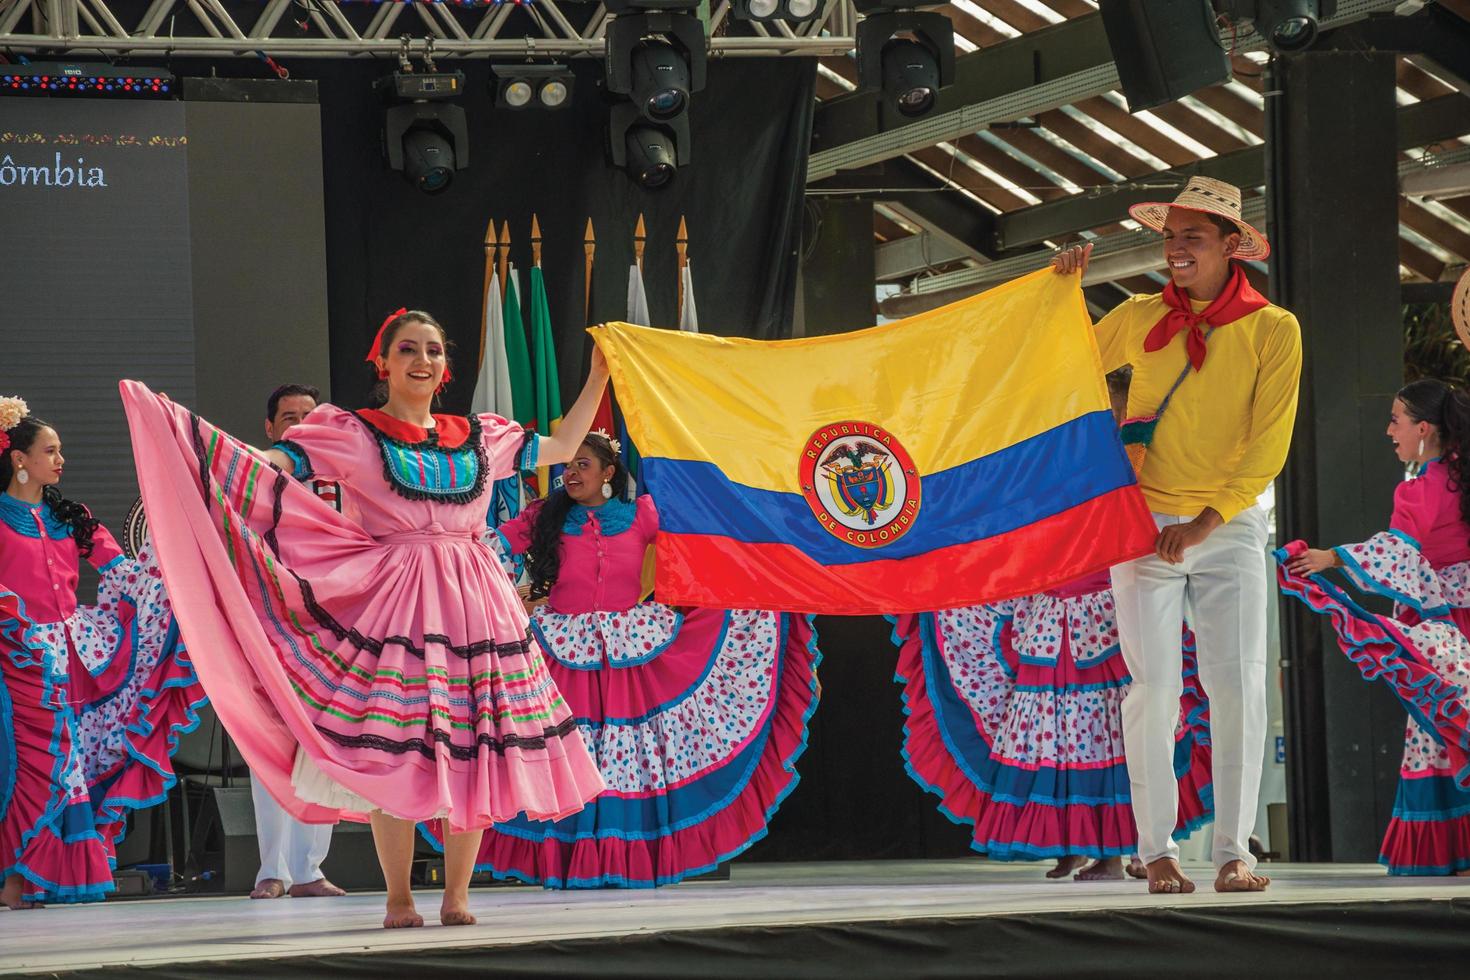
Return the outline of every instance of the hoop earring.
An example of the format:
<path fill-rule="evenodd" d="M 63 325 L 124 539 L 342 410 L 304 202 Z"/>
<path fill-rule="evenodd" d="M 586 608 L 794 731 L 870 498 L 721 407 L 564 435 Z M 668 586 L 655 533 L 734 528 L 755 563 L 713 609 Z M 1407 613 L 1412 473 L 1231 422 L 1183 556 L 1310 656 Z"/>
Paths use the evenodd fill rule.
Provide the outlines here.
<path fill-rule="evenodd" d="M 24 485 L 28 483 L 30 479 L 28 472 L 22 468 L 17 470 L 15 476 L 17 483 Z"/>
<path fill-rule="evenodd" d="M 601 494 L 604 499 L 611 499 L 613 495 L 613 492 L 610 485 L 610 482 L 604 482 L 601 488 Z"/>

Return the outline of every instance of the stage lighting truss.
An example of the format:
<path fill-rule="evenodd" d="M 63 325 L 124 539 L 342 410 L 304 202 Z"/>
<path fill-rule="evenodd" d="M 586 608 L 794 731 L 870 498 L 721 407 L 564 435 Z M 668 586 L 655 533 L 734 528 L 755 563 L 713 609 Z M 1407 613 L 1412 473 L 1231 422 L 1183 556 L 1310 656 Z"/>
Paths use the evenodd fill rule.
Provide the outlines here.
<path fill-rule="evenodd" d="M 478 56 L 504 62 L 527 58 L 602 57 L 608 28 L 616 14 L 652 10 L 695 10 L 695 0 L 611 0 L 607 4 L 582 0 L 528 0 L 524 3 L 356 2 L 349 0 L 217 0 L 0 0 L 0 50 L 18 52 L 75 52 L 78 57 L 164 56 L 256 59 L 259 52 L 279 60 L 294 58 L 397 56 L 402 36 L 410 36 L 413 56 L 422 55 L 431 37 L 438 60 Z M 852 49 L 857 16 L 853 0 L 776 0 L 788 13 L 771 21 L 741 21 L 724 0 L 711 0 L 707 51 L 718 57 L 820 57 L 844 55 Z M 805 20 L 796 16 L 809 2 L 817 13 Z"/>
<path fill-rule="evenodd" d="M 168 97 L 175 93 L 174 77 L 170 72 L 150 67 L 121 67 L 80 63 L 34 62 L 29 64 L 0 66 L 0 94 L 78 95 L 87 97 L 110 96 Z"/>
<path fill-rule="evenodd" d="M 574 86 L 574 74 L 565 65 L 492 65 L 492 91 L 496 92 L 496 107 L 518 110 L 532 108 L 555 110 L 569 106 Z"/>

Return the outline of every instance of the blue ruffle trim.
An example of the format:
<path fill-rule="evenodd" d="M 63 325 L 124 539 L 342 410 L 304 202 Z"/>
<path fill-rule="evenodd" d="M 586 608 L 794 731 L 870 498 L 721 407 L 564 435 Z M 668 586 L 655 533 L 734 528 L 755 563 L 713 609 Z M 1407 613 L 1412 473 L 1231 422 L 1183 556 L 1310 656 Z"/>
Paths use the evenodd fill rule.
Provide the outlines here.
<path fill-rule="evenodd" d="M 0 520 L 18 534 L 24 537 L 39 539 L 42 535 L 33 515 L 32 506 L 0 490 Z M 42 502 L 38 508 L 47 537 L 53 540 L 62 540 L 71 534 L 70 526 L 56 517 L 49 504 Z"/>
<path fill-rule="evenodd" d="M 637 515 L 637 507 L 636 503 L 619 499 L 610 499 L 598 507 L 590 508 L 580 504 L 573 504 L 564 522 L 563 533 L 574 536 L 580 536 L 583 526 L 588 523 L 592 514 L 596 513 L 601 534 L 605 536 L 614 536 L 625 532 L 633 526 Z"/>

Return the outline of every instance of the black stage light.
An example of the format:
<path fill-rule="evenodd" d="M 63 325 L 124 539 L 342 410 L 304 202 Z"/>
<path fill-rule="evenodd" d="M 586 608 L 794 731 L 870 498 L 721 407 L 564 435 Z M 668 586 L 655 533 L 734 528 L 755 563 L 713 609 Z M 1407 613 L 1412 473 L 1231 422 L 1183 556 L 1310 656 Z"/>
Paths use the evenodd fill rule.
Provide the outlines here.
<path fill-rule="evenodd" d="M 1220 0 L 1218 5 L 1221 14 L 1234 21 L 1251 21 L 1256 32 L 1277 52 L 1295 52 L 1309 47 L 1317 38 L 1321 20 L 1335 15 L 1337 6 L 1336 0 Z"/>
<path fill-rule="evenodd" d="M 606 31 L 606 87 L 609 93 L 627 96 L 640 105 L 651 120 L 667 118 L 687 107 L 689 93 L 702 90 L 706 77 L 706 42 L 703 24 L 692 14 L 654 12 L 619 15 L 610 22 Z"/>
<path fill-rule="evenodd" d="M 785 21 L 789 23 L 798 23 L 811 20 L 821 12 L 822 6 L 820 0 L 733 0 L 731 8 L 731 16 L 738 20 L 757 22 Z"/>
<path fill-rule="evenodd" d="M 650 121 L 634 102 L 621 102 L 612 106 L 609 119 L 608 150 L 613 165 L 623 168 L 630 178 L 645 188 L 652 190 L 664 188 L 673 182 L 677 168 L 688 165 L 691 159 L 691 142 L 687 115 L 679 115 L 665 121 Z"/>
<path fill-rule="evenodd" d="M 933 108 L 940 85 L 938 60 L 934 52 L 917 40 L 899 37 L 889 41 L 882 50 L 882 88 L 893 100 L 899 112 L 907 116 L 921 116 Z"/>
<path fill-rule="evenodd" d="M 674 12 L 654 11 L 621 14 L 610 21 L 606 33 L 605 88 L 610 94 L 627 98 L 610 107 L 607 150 L 614 165 L 622 167 L 641 185 L 652 190 L 670 184 L 676 168 L 689 164 L 691 144 L 689 120 L 690 94 L 704 88 L 706 73 L 706 41 L 703 23 L 686 9 Z"/>
<path fill-rule="evenodd" d="M 671 44 L 661 38 L 644 38 L 631 52 L 632 83 L 631 100 L 648 119 L 665 121 L 683 113 L 688 108 L 690 82 L 688 65 L 679 51 Z"/>
<path fill-rule="evenodd" d="M 1129 110 L 1136 112 L 1175 100 L 1207 87 L 1227 81 L 1232 77 L 1231 61 L 1221 39 L 1215 11 L 1209 0 L 1100 0 L 1100 13 Z"/>
<path fill-rule="evenodd" d="M 491 67 L 494 77 L 492 84 L 498 107 L 513 109 L 537 108 L 554 110 L 569 106 L 574 84 L 574 75 L 569 68 L 561 65 L 495 65 Z"/>
<path fill-rule="evenodd" d="M 907 118 L 922 116 L 935 107 L 940 89 L 953 83 L 955 54 L 953 24 L 943 13 L 905 9 L 869 13 L 857 26 L 857 55 L 860 89 L 882 89 L 884 106 Z"/>
<path fill-rule="evenodd" d="M 464 85 L 464 73 L 416 73 L 399 71 L 377 81 L 376 87 L 391 104 L 386 111 L 383 135 L 385 156 L 391 169 L 403 172 L 406 179 L 424 193 L 433 194 L 442 192 L 452 183 L 454 172 L 469 167 L 469 139 L 466 115 L 463 109 L 444 100 L 461 95 Z"/>

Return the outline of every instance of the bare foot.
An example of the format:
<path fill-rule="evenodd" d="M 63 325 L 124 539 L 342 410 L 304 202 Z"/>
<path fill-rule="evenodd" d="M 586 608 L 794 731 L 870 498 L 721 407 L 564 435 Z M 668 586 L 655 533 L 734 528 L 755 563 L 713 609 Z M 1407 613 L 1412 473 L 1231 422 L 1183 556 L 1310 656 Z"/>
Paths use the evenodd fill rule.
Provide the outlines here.
<path fill-rule="evenodd" d="M 18 874 L 10 874 L 5 879 L 3 887 L 0 891 L 0 904 L 11 910 L 16 911 L 43 908 L 44 904 L 40 902 L 27 900 L 23 898 L 25 880 Z"/>
<path fill-rule="evenodd" d="M 399 903 L 389 902 L 383 924 L 385 929 L 423 927 L 424 919 L 416 911 L 413 903 L 410 898 L 407 902 Z"/>
<path fill-rule="evenodd" d="M 447 895 L 441 907 L 440 920 L 442 925 L 449 926 L 460 926 L 475 925 L 477 921 L 476 917 L 468 911 L 467 898 L 451 900 Z"/>
<path fill-rule="evenodd" d="M 1096 861 L 1088 867 L 1078 872 L 1073 878 L 1077 881 L 1106 881 L 1123 880 L 1124 876 L 1120 857 L 1113 857 Z"/>
<path fill-rule="evenodd" d="M 1150 893 L 1159 894 L 1189 894 L 1195 891 L 1195 884 L 1184 875 L 1175 859 L 1166 857 L 1157 859 L 1147 865 L 1146 870 Z"/>
<path fill-rule="evenodd" d="M 1129 863 L 1126 867 L 1125 871 L 1128 876 L 1133 878 L 1143 880 L 1148 878 L 1147 871 L 1141 859 L 1137 855 L 1133 855 L 1130 859 Z"/>
<path fill-rule="evenodd" d="M 293 884 L 289 890 L 290 897 L 332 897 L 343 896 L 347 893 L 341 888 L 335 885 L 325 878 L 321 878 L 307 884 Z"/>
<path fill-rule="evenodd" d="M 249 896 L 252 899 L 273 899 L 282 897 L 287 893 L 282 880 L 271 878 L 258 881 Z"/>
<path fill-rule="evenodd" d="M 1046 872 L 1045 876 L 1049 879 L 1059 879 L 1064 878 L 1072 874 L 1087 863 L 1087 859 L 1081 856 L 1073 855 L 1060 858 L 1054 868 Z"/>
<path fill-rule="evenodd" d="M 1222 893 L 1241 892 L 1263 892 L 1270 885 L 1270 878 L 1255 874 L 1248 869 L 1244 861 L 1234 860 L 1226 864 L 1219 870 L 1215 883 L 1215 890 Z"/>

